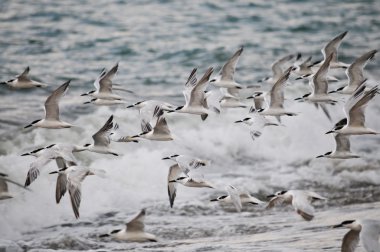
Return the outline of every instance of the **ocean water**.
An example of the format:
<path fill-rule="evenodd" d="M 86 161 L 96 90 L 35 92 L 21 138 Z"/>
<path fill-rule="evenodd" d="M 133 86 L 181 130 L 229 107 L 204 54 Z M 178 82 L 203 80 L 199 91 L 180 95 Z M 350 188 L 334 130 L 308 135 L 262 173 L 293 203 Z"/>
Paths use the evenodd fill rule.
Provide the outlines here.
<path fill-rule="evenodd" d="M 0 250 L 13 251 L 88 250 L 103 251 L 339 251 L 345 230 L 334 230 L 329 227 L 347 219 L 369 218 L 380 219 L 380 139 L 376 136 L 352 136 L 352 151 L 363 157 L 359 159 L 336 161 L 314 158 L 334 148 L 333 137 L 324 134 L 334 124 L 311 105 L 292 101 L 308 90 L 308 86 L 292 77 L 286 91 L 286 107 L 300 115 L 283 119 L 283 126 L 265 128 L 261 137 L 252 142 L 247 128 L 233 123 L 247 115 L 247 109 L 224 109 L 220 115 L 212 115 L 203 123 L 197 115 L 169 114 L 166 118 L 176 140 L 169 142 L 112 143 L 112 147 L 124 155 L 117 157 L 84 152 L 76 155 L 83 165 L 106 171 L 106 178 L 90 176 L 82 184 L 81 219 L 75 220 L 67 195 L 58 206 L 54 200 L 55 176 L 47 174 L 56 168 L 53 162 L 41 170 L 41 176 L 30 186 L 31 192 L 9 185 L 14 198 L 0 202 Z M 114 80 L 137 94 L 120 93 L 130 103 L 152 98 L 169 101 L 178 105 L 183 104 L 183 86 L 192 68 L 197 67 L 202 74 L 210 65 L 218 71 L 222 65 L 240 46 L 245 46 L 234 77 L 240 84 L 251 85 L 269 74 L 271 62 L 284 55 L 299 52 L 316 60 L 323 59 L 320 50 L 328 40 L 346 30 L 350 31 L 339 49 L 339 59 L 348 63 L 371 49 L 379 49 L 380 42 L 379 1 L 170 1 L 72 1 L 35 1 L 0 1 L 0 81 L 8 80 L 30 65 L 32 77 L 51 85 L 47 89 L 15 90 L 0 86 L 0 170 L 22 184 L 34 157 L 20 157 L 24 152 L 55 143 L 73 143 L 81 145 L 92 142 L 92 137 L 112 113 L 125 134 L 133 135 L 140 132 L 139 113 L 121 106 L 101 107 L 83 104 L 87 99 L 79 95 L 93 88 L 92 83 L 103 67 L 109 68 L 119 61 L 119 70 Z M 253 206 L 244 206 L 243 212 L 237 214 L 232 206 L 215 204 L 209 200 L 222 194 L 225 186 L 231 184 L 245 189 L 262 200 L 277 190 L 304 189 L 316 191 L 330 200 L 316 204 L 316 218 L 306 223 L 289 207 L 268 210 Z M 172 153 L 185 154 L 209 160 L 211 164 L 199 170 L 217 189 L 186 188 L 179 186 L 173 209 L 169 207 L 166 184 L 168 168 L 172 163 L 160 159 Z M 23 126 L 43 116 L 43 102 L 53 89 L 70 78 L 70 89 L 61 102 L 62 119 L 81 127 L 73 129 L 53 130 L 42 129 L 24 130 Z M 147 208 L 146 230 L 159 238 L 157 243 L 127 243 L 98 238 L 100 234 L 119 228 L 141 208 Z M 376 97 L 367 108 L 367 126 L 380 131 L 380 97 Z M 369 85 L 378 84 L 380 60 L 376 58 L 365 67 Z M 334 122 L 343 117 L 343 101 L 330 109 Z M 333 71 L 342 81 L 331 85 L 331 90 L 346 83 L 344 71 Z M 249 96 L 250 92 L 245 91 L 241 97 Z"/>

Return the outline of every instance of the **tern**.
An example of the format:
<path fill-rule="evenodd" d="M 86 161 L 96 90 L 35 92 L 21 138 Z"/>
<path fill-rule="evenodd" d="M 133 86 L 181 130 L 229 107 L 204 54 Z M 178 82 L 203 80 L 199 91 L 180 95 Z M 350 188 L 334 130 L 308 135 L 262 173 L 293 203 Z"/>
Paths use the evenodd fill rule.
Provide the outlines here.
<path fill-rule="evenodd" d="M 235 88 L 221 88 L 221 92 L 224 93 L 223 97 L 220 99 L 219 104 L 220 102 L 220 107 L 225 108 L 244 108 L 248 106 L 240 100 L 239 93 L 239 89 Z"/>
<path fill-rule="evenodd" d="M 301 54 L 297 54 L 296 56 L 293 54 L 289 54 L 291 55 L 287 55 L 277 60 L 271 65 L 272 73 L 273 73 L 272 77 L 267 77 L 258 81 L 259 82 L 267 82 L 273 84 L 275 83 L 283 76 L 284 72 L 283 68 L 285 64 L 291 60 L 292 60 L 295 56 L 297 61 L 301 56 Z M 297 68 L 291 67 L 292 71 L 296 69 Z"/>
<path fill-rule="evenodd" d="M 123 100 L 113 99 L 114 100 L 106 99 L 94 98 L 89 101 L 82 103 L 85 104 L 94 104 L 100 106 L 110 106 L 115 105 L 126 104 L 127 102 Z"/>
<path fill-rule="evenodd" d="M 91 91 L 87 93 L 82 94 L 81 96 L 89 96 L 103 100 L 122 100 L 122 97 L 113 93 L 112 80 L 116 74 L 118 69 L 118 62 L 116 65 L 112 67 L 108 72 L 104 69 L 103 69 L 99 77 L 95 80 L 94 85 L 96 89 Z"/>
<path fill-rule="evenodd" d="M 352 135 L 375 134 L 380 134 L 373 130 L 366 127 L 365 124 L 365 108 L 370 100 L 374 98 L 379 91 L 378 86 L 373 87 L 367 92 L 365 91 L 366 87 L 364 81 L 359 88 L 355 91 L 347 101 L 344 107 L 344 111 L 347 119 L 343 119 L 338 123 L 335 126 L 331 131 L 326 132 L 326 134 L 335 133 L 340 133 L 346 135 Z M 346 124 L 343 123 L 346 122 Z"/>
<path fill-rule="evenodd" d="M 350 150 L 350 144 L 349 135 L 345 135 L 341 134 L 337 133 L 339 134 L 335 134 L 334 138 L 336 143 L 336 146 L 334 151 L 330 151 L 322 155 L 317 156 L 316 158 L 327 157 L 325 158 L 338 159 L 343 159 L 360 158 L 360 156 L 352 154 Z"/>
<path fill-rule="evenodd" d="M 267 126 L 279 126 L 279 124 L 271 122 L 262 115 L 257 112 L 252 106 L 250 109 L 250 113 L 252 113 L 252 116 L 248 117 L 243 118 L 245 119 L 235 121 L 235 123 L 242 123 L 247 124 L 250 128 L 250 133 L 252 140 L 254 140 L 262 135 L 262 129 Z"/>
<path fill-rule="evenodd" d="M 146 209 L 142 209 L 133 219 L 126 223 L 125 227 L 126 228 L 113 230 L 110 234 L 105 234 L 98 236 L 101 237 L 111 237 L 115 239 L 123 241 L 138 242 L 157 242 L 157 239 L 155 235 L 148 233 L 144 231 L 145 226 L 144 223 L 146 213 Z"/>
<path fill-rule="evenodd" d="M 273 195 L 269 195 L 268 198 L 271 198 L 267 206 L 267 210 L 268 209 L 272 208 L 277 205 L 284 204 L 288 205 L 291 204 L 296 211 L 303 219 L 307 221 L 311 221 L 314 217 L 314 209 L 310 202 L 313 200 L 326 200 L 328 199 L 316 193 L 311 191 L 299 190 L 289 190 L 287 191 L 281 191 L 277 192 Z"/>
<path fill-rule="evenodd" d="M 224 64 L 217 77 L 210 80 L 211 84 L 217 87 L 232 88 L 236 88 L 240 89 L 245 87 L 244 86 L 235 82 L 234 77 L 236 66 L 239 59 L 243 51 L 243 47 L 241 47 L 241 48 L 237 50 L 231 58 Z"/>
<path fill-rule="evenodd" d="M 40 173 L 40 169 L 44 167 L 52 160 L 62 159 L 74 163 L 78 163 L 73 153 L 73 149 L 68 146 L 64 147 L 54 144 L 47 147 L 38 149 L 31 152 L 22 154 L 22 156 L 32 155 L 38 157 L 30 165 L 25 183 L 25 187 L 30 185 L 34 180 L 36 180 Z M 57 163 L 58 164 L 59 160 Z"/>
<path fill-rule="evenodd" d="M 252 196 L 247 192 L 241 191 L 239 190 L 235 187 L 229 184 L 226 188 L 228 195 L 223 195 L 209 201 L 214 202 L 216 201 L 228 203 L 233 203 L 235 207 L 238 212 L 241 212 L 243 203 L 247 203 L 255 205 L 261 205 L 266 203 Z"/>
<path fill-rule="evenodd" d="M 264 110 L 258 111 L 260 114 L 265 115 L 275 116 L 279 122 L 280 120 L 280 116 L 293 116 L 298 115 L 295 113 L 286 111 L 283 106 L 284 100 L 284 87 L 290 75 L 290 73 L 293 67 L 289 67 L 284 73 L 280 79 L 274 84 L 270 91 L 270 98 L 269 107 L 265 108 Z"/>
<path fill-rule="evenodd" d="M 9 179 L 7 174 L 3 173 L 0 172 L 0 200 L 4 200 L 9 199 L 14 197 L 9 193 L 8 188 L 7 182 L 8 184 L 8 182 L 18 186 L 24 189 L 29 190 L 25 188 L 24 187 L 24 186 L 10 179 Z"/>
<path fill-rule="evenodd" d="M 254 94 L 246 98 L 247 99 L 253 99 L 253 107 L 255 111 L 260 111 L 264 110 L 265 98 L 265 97 L 267 94 L 266 92 L 256 91 L 258 92 L 254 92 Z M 252 107 L 249 109 L 252 110 Z"/>
<path fill-rule="evenodd" d="M 186 102 L 184 106 L 177 107 L 174 111 L 168 111 L 170 112 L 187 113 L 192 114 L 201 115 L 202 120 L 206 120 L 210 111 L 205 94 L 205 90 L 208 84 L 209 79 L 213 71 L 213 67 L 209 67 L 206 71 L 202 78 L 197 82 L 196 73 L 197 69 L 195 67 L 192 71 L 185 85 L 185 89 L 183 92 L 185 98 L 185 102 Z M 219 111 L 213 108 L 215 112 Z"/>
<path fill-rule="evenodd" d="M 160 141 L 169 141 L 173 140 L 173 138 L 170 131 L 165 118 L 163 115 L 163 110 L 158 106 L 156 106 L 153 116 L 152 121 L 147 123 L 144 119 L 141 121 L 141 125 L 142 133 L 132 136 L 131 139 L 138 138 L 143 138 L 151 140 Z"/>
<path fill-rule="evenodd" d="M 46 118 L 33 121 L 32 123 L 24 127 L 24 128 L 28 128 L 33 126 L 37 127 L 53 129 L 57 129 L 74 127 L 74 125 L 61 121 L 59 117 L 59 102 L 61 98 L 65 95 L 69 86 L 70 81 L 67 81 L 55 90 L 47 99 L 45 103 L 45 117 Z"/>
<path fill-rule="evenodd" d="M 202 166 L 206 166 L 208 163 L 208 161 L 195 158 L 190 156 L 174 154 L 163 158 L 161 159 L 163 160 L 172 160 L 176 162 L 184 173 L 187 174 L 191 171 L 191 170 L 196 169 Z"/>
<path fill-rule="evenodd" d="M 97 153 L 106 154 L 110 154 L 115 156 L 119 156 L 119 155 L 116 151 L 112 150 L 109 146 L 111 141 L 110 137 L 111 131 L 113 128 L 113 115 L 111 115 L 104 125 L 92 136 L 93 140 L 93 144 L 86 144 L 82 147 L 86 150 Z"/>
<path fill-rule="evenodd" d="M 299 64 L 295 65 L 296 66 L 292 69 L 292 73 L 293 73 L 299 76 L 303 76 L 313 74 L 313 72 L 312 68 L 313 64 L 311 62 L 312 56 L 310 56 L 305 60 L 301 62 L 303 63 Z"/>
<path fill-rule="evenodd" d="M 379 238 L 380 234 L 380 220 L 365 219 L 363 220 L 348 220 L 344 221 L 340 224 L 333 226 L 335 228 L 345 227 L 351 230 L 345 234 L 342 241 L 341 250 L 343 252 L 354 252 L 358 245 L 360 241 L 367 252 L 379 252 L 380 250 Z"/>
<path fill-rule="evenodd" d="M 348 78 L 348 84 L 345 86 L 341 87 L 334 91 L 329 92 L 331 93 L 335 93 L 348 94 L 350 95 L 357 90 L 360 85 L 366 80 L 364 77 L 363 70 L 369 60 L 373 59 L 375 55 L 377 52 L 377 50 L 371 50 L 358 58 L 347 68 L 346 73 L 346 74 Z"/>
<path fill-rule="evenodd" d="M 167 111 L 172 111 L 177 107 L 167 102 L 156 100 L 142 100 L 144 101 L 140 101 L 126 107 L 127 108 L 136 108 L 139 110 L 139 114 L 149 114 L 153 113 L 155 107 L 158 106 L 162 108 L 162 110 Z"/>
<path fill-rule="evenodd" d="M 9 87 L 17 89 L 31 88 L 38 87 L 47 87 L 48 85 L 43 83 L 32 80 L 28 75 L 30 70 L 29 65 L 22 73 L 14 78 L 4 82 L 0 82 L 0 84 L 8 85 Z"/>

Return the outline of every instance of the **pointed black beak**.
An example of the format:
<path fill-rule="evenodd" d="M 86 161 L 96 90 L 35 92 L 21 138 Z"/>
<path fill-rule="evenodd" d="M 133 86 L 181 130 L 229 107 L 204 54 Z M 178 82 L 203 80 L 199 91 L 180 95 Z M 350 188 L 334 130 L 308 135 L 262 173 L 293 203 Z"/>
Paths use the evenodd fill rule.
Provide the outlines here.
<path fill-rule="evenodd" d="M 316 156 L 316 158 L 321 158 L 325 156 L 323 155 L 318 155 L 320 156 Z"/>
<path fill-rule="evenodd" d="M 163 157 L 165 158 L 162 158 L 162 160 L 169 160 L 171 158 L 167 157 Z"/>
<path fill-rule="evenodd" d="M 267 198 L 272 198 L 276 196 L 277 195 L 271 194 L 273 195 L 268 195 Z"/>
<path fill-rule="evenodd" d="M 239 121 L 235 121 L 234 123 L 242 123 L 244 121 L 241 120 L 237 120 Z"/>
<path fill-rule="evenodd" d="M 130 138 L 137 138 L 141 136 L 139 135 L 135 135 Z"/>
<path fill-rule="evenodd" d="M 59 172 L 57 171 L 53 171 L 53 172 L 48 173 L 50 174 L 57 174 Z"/>
<path fill-rule="evenodd" d="M 341 224 L 336 225 L 332 226 L 332 228 L 339 228 L 344 226 Z"/>
<path fill-rule="evenodd" d="M 329 131 L 324 134 L 330 134 L 335 132 L 333 131 Z"/>
<path fill-rule="evenodd" d="M 173 180 L 169 181 L 169 183 L 173 183 L 178 182 L 176 180 Z"/>
<path fill-rule="evenodd" d="M 253 99 L 255 97 L 253 95 L 246 98 L 247 99 Z"/>
<path fill-rule="evenodd" d="M 26 126 L 23 128 L 28 128 L 32 126 L 32 124 L 30 124 Z"/>
<path fill-rule="evenodd" d="M 303 77 L 298 77 L 294 80 L 299 80 L 303 79 Z"/>
<path fill-rule="evenodd" d="M 82 103 L 84 104 L 90 104 L 92 102 L 88 101 L 86 102 Z"/>
<path fill-rule="evenodd" d="M 29 153 L 25 153 L 20 156 L 27 156 L 31 154 Z"/>
<path fill-rule="evenodd" d="M 210 202 L 214 202 L 219 200 L 218 199 L 211 199 Z"/>
<path fill-rule="evenodd" d="M 88 93 L 83 93 L 85 94 L 81 94 L 80 96 L 88 96 Z"/>
<path fill-rule="evenodd" d="M 338 92 L 334 90 L 334 91 L 327 92 L 329 93 L 329 94 Z"/>
<path fill-rule="evenodd" d="M 130 105 L 125 108 L 133 108 L 134 106 L 135 105 Z"/>

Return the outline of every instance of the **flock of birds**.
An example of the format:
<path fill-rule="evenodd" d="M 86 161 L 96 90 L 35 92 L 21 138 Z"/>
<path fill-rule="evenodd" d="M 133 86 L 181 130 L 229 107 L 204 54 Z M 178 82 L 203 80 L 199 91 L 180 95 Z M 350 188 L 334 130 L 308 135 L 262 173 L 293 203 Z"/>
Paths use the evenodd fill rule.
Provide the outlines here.
<path fill-rule="evenodd" d="M 333 134 L 336 142 L 335 149 L 317 157 L 340 159 L 358 158 L 359 156 L 350 152 L 350 135 L 380 134 L 365 126 L 365 109 L 368 104 L 379 92 L 378 86 L 368 87 L 363 72 L 365 65 L 373 58 L 377 51 L 373 49 L 359 57 L 350 65 L 338 61 L 337 50 L 347 32 L 338 35 L 325 45 L 322 51 L 324 57 L 322 61 L 312 62 L 310 57 L 302 61 L 302 55 L 287 55 L 272 64 L 273 75 L 258 81 L 264 86 L 269 87 L 269 90 L 257 90 L 257 85 L 246 86 L 235 82 L 234 78 L 236 66 L 244 48 L 238 49 L 223 66 L 218 75 L 211 77 L 214 71 L 212 67 L 208 68 L 199 80 L 197 76 L 197 68 L 192 70 L 185 84 L 184 95 L 186 103 L 182 106 L 176 106 L 167 102 L 155 100 L 138 101 L 126 108 L 138 108 L 141 118 L 141 133 L 130 136 L 120 136 L 119 125 L 113 121 L 112 114 L 104 125 L 92 136 L 93 143 L 81 146 L 68 143 L 52 144 L 21 155 L 37 157 L 30 165 L 24 185 L 14 182 L 5 173 L 0 173 L 0 199 L 4 200 L 12 197 L 8 190 L 7 181 L 27 189 L 40 176 L 40 170 L 52 160 L 56 161 L 58 169 L 49 174 L 58 174 L 56 186 L 56 204 L 68 192 L 75 217 L 79 219 L 79 209 L 81 201 L 81 184 L 88 175 L 104 176 L 105 170 L 93 169 L 80 165 L 73 153 L 85 151 L 120 156 L 117 152 L 110 147 L 111 142 L 138 142 L 141 138 L 157 141 L 170 141 L 174 139 L 165 117 L 169 113 L 181 113 L 197 115 L 205 121 L 210 113 L 220 113 L 222 108 L 248 107 L 239 94 L 239 90 L 256 88 L 247 99 L 253 99 L 254 105 L 249 108 L 249 116 L 235 122 L 247 124 L 250 128 L 250 133 L 253 140 L 260 136 L 264 127 L 281 125 L 281 117 L 298 115 L 284 107 L 284 90 L 291 74 L 297 75 L 297 79 L 308 79 L 312 91 L 294 100 L 312 104 L 317 108 L 321 108 L 331 121 L 328 105 L 335 105 L 340 101 L 336 98 L 340 95 L 348 96 L 344 106 L 345 117 L 336 123 L 326 134 Z M 237 211 L 241 211 L 243 204 L 266 205 L 268 209 L 280 205 L 292 205 L 295 210 L 304 220 L 309 221 L 314 218 L 314 209 L 311 203 L 315 200 L 328 200 L 315 192 L 304 190 L 292 190 L 280 191 L 268 196 L 270 202 L 265 202 L 254 197 L 248 192 L 229 185 L 225 188 L 226 194 L 210 200 L 234 205 Z M 198 187 L 215 188 L 209 181 L 191 175 L 193 170 L 208 165 L 208 161 L 185 155 L 174 154 L 163 158 L 174 162 L 169 169 L 167 183 L 170 207 L 173 207 L 178 184 L 189 187 Z M 342 252 L 354 251 L 360 239 L 367 252 L 379 252 L 380 220 L 347 220 L 333 227 L 346 227 L 351 230 L 343 237 Z M 109 105 L 126 104 L 125 99 L 113 91 L 132 92 L 112 82 L 118 70 L 118 63 L 109 70 L 103 69 L 94 83 L 96 89 L 81 95 L 91 97 L 87 103 L 98 105 Z M 68 90 L 71 81 L 67 81 L 52 92 L 45 102 L 45 117 L 28 124 L 25 128 L 34 127 L 57 129 L 76 127 L 59 119 L 59 102 Z M 144 231 L 145 208 L 122 229 L 118 229 L 99 237 L 110 236 L 119 240 L 138 241 L 157 241 L 156 237 Z M 24 72 L 12 79 L 2 83 L 14 89 L 44 87 L 48 85 L 32 80 L 29 76 L 29 66 Z M 330 81 L 337 81 L 335 77 L 329 74 L 329 70 L 335 68 L 344 68 L 348 78 L 347 85 L 332 91 L 328 87 Z M 268 116 L 275 117 L 277 121 L 268 120 Z M 209 90 L 210 84 L 216 88 Z"/>

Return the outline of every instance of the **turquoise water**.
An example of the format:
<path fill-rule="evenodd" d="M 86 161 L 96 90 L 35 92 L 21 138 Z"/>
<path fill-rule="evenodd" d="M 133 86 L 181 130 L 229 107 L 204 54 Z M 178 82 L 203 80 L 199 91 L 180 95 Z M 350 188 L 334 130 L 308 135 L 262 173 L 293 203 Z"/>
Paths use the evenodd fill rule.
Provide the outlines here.
<path fill-rule="evenodd" d="M 292 79 L 286 93 L 288 110 L 299 112 L 299 116 L 282 120 L 285 127 L 264 130 L 262 137 L 252 143 L 248 130 L 232 123 L 248 114 L 246 109 L 229 109 L 202 122 L 199 118 L 185 115 L 168 115 L 168 123 L 177 140 L 166 143 L 142 141 L 138 144 L 112 144 L 124 156 L 116 158 L 90 153 L 80 153 L 77 158 L 86 165 L 107 170 L 107 178 L 89 178 L 84 181 L 80 221 L 75 221 L 68 198 L 57 206 L 54 201 L 55 178 L 47 176 L 48 170 L 54 169 L 54 164 L 49 164 L 40 177 L 31 187 L 32 194 L 9 186 L 16 198 L 0 202 L 0 245 L 11 241 L 26 249 L 99 250 L 172 251 L 338 251 L 344 232 L 324 228 L 348 218 L 380 218 L 378 208 L 380 197 L 379 138 L 371 136 L 352 137 L 352 151 L 361 155 L 362 159 L 337 162 L 312 158 L 333 148 L 333 139 L 323 134 L 333 126 L 321 113 L 308 104 L 295 103 L 291 100 L 307 91 L 308 87 Z M 127 110 L 123 106 L 110 108 L 82 105 L 87 99 L 79 95 L 93 88 L 92 83 L 103 67 L 109 68 L 119 61 L 119 71 L 114 81 L 133 91 L 136 95 L 121 94 L 131 103 L 147 98 L 167 100 L 179 105 L 184 102 L 182 95 L 183 86 L 192 68 L 197 67 L 201 73 L 211 65 L 218 71 L 222 65 L 240 46 L 244 46 L 235 77 L 240 84 L 249 85 L 270 74 L 270 65 L 276 59 L 286 54 L 299 52 L 316 60 L 323 59 L 320 50 L 328 40 L 346 30 L 350 31 L 339 49 L 339 60 L 349 63 L 370 49 L 379 49 L 380 42 L 379 1 L 242 1 L 235 1 L 24 1 L 0 1 L 0 80 L 6 80 L 21 72 L 26 66 L 30 66 L 32 77 L 51 85 L 48 89 L 34 90 L 13 90 L 0 86 L 0 131 L 2 139 L 0 146 L 0 169 L 18 181 L 24 181 L 32 157 L 19 157 L 22 153 L 39 147 L 61 142 L 84 144 L 91 140 L 91 136 L 112 113 L 125 133 L 134 134 L 140 130 L 137 111 Z M 274 191 L 291 188 L 315 190 L 330 199 L 327 203 L 318 205 L 316 220 L 306 224 L 289 208 L 267 211 L 253 207 L 244 208 L 243 213 L 235 213 L 232 208 L 210 203 L 210 199 L 221 193 L 226 184 L 241 186 L 263 200 Z M 161 161 L 162 157 L 176 152 L 192 155 L 211 160 L 211 166 L 204 169 L 205 178 L 217 185 L 218 190 L 179 188 L 174 208 L 169 210 L 166 188 L 166 176 L 170 163 Z M 54 88 L 68 79 L 72 80 L 69 91 L 62 101 L 62 119 L 80 125 L 81 129 L 23 131 L 22 127 L 43 115 L 43 102 Z M 158 244 L 128 244 L 99 239 L 97 235 L 123 226 L 124 222 L 142 207 L 146 207 L 148 212 L 146 229 L 161 238 Z M 375 98 L 368 107 L 367 123 L 369 127 L 380 131 L 379 98 Z M 376 58 L 366 66 L 366 75 L 373 86 L 380 78 L 380 61 Z M 343 103 L 330 109 L 334 121 L 341 120 Z M 335 71 L 342 81 L 331 86 L 338 87 L 346 82 L 343 71 Z"/>

